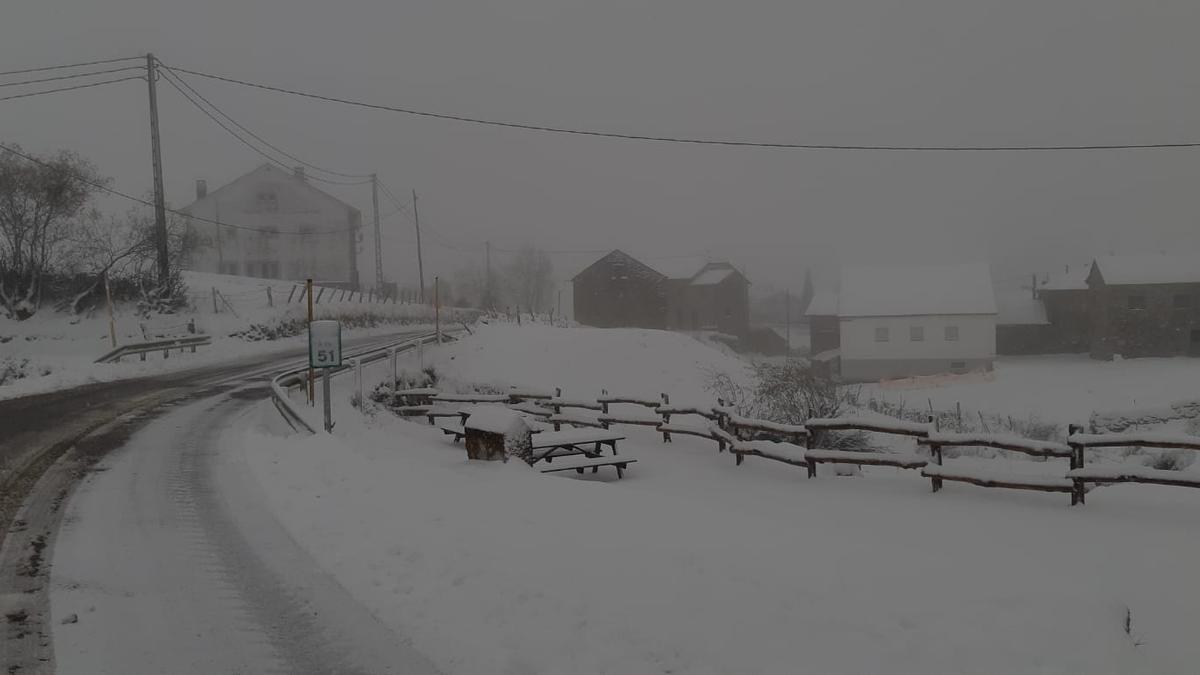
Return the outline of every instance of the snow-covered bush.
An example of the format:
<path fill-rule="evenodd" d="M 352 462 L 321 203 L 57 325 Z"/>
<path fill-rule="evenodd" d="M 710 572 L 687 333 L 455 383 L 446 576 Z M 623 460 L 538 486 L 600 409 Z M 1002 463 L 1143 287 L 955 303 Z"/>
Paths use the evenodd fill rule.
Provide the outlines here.
<path fill-rule="evenodd" d="M 19 359 L 11 356 L 0 359 L 0 386 L 14 382 L 31 376 L 35 374 L 42 376 L 48 375 L 53 371 L 49 366 L 43 365 L 35 368 L 27 358 Z"/>

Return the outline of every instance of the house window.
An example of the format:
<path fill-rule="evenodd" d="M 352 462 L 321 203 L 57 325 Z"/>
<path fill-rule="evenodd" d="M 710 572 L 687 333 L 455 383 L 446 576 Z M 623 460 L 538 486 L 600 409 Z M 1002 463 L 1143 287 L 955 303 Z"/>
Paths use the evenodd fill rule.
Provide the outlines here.
<path fill-rule="evenodd" d="M 923 326 L 910 326 L 910 341 L 924 341 L 924 330 Z"/>
<path fill-rule="evenodd" d="M 262 191 L 257 194 L 257 203 L 260 211 L 271 213 L 278 213 L 278 199 L 276 194 L 271 191 Z"/>
<path fill-rule="evenodd" d="M 947 341 L 959 341 L 959 326 L 946 326 L 944 329 L 944 339 Z"/>
<path fill-rule="evenodd" d="M 951 371 L 956 372 L 966 372 L 966 361 L 950 361 L 950 367 Z"/>
<path fill-rule="evenodd" d="M 885 326 L 879 326 L 875 328 L 875 342 L 889 342 L 889 328 Z"/>
<path fill-rule="evenodd" d="M 1186 309 L 1191 307 L 1192 301 L 1191 296 L 1186 294 L 1176 294 L 1173 298 L 1173 307 L 1176 309 Z"/>
<path fill-rule="evenodd" d="M 1131 295 L 1127 297 L 1127 308 L 1131 310 L 1144 310 L 1146 307 L 1146 299 L 1144 295 Z"/>

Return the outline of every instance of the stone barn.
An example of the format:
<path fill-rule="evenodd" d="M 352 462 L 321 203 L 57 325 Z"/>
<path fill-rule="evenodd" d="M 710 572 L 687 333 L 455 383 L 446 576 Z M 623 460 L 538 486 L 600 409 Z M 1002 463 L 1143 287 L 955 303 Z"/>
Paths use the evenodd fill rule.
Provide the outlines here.
<path fill-rule="evenodd" d="M 1109 359 L 1115 357 L 1160 357 L 1184 355 L 1200 356 L 1200 256 L 1166 255 L 1116 256 L 1097 258 L 1093 263 L 1088 278 L 1091 306 L 1092 331 L 1091 354 L 1094 358 Z"/>
<path fill-rule="evenodd" d="M 666 276 L 620 250 L 613 250 L 573 277 L 573 296 L 575 320 L 584 325 L 600 327 L 666 328 Z"/>

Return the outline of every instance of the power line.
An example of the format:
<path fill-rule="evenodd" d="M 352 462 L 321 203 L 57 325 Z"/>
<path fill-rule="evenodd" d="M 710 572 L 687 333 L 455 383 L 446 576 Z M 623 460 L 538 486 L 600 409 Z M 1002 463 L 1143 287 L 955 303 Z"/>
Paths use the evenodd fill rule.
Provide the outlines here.
<path fill-rule="evenodd" d="M 123 67 L 68 75 L 64 75 L 13 82 L 6 82 L 0 83 L 0 87 L 19 86 L 55 81 L 66 80 L 136 70 L 140 71 L 145 69 L 139 66 L 129 66 Z"/>
<path fill-rule="evenodd" d="M 343 234 L 352 231 L 356 228 L 346 228 L 309 232 L 252 227 L 214 220 L 191 214 L 176 209 L 166 208 L 168 213 L 198 221 L 239 230 L 256 232 L 275 235 L 291 235 L 310 236 L 334 234 Z M 79 182 L 105 192 L 146 206 L 155 206 L 152 202 L 109 187 L 102 183 L 85 178 L 77 173 L 73 173 L 70 177 Z M 0 149 L 31 162 L 49 168 L 55 168 L 52 164 L 13 149 L 0 143 Z"/>
<path fill-rule="evenodd" d="M 0 97 L 0 101 L 24 98 L 88 88 L 128 81 L 131 80 L 144 80 L 143 76 L 130 76 L 119 78 L 66 87 L 63 87 Z"/>
<path fill-rule="evenodd" d="M 339 104 L 457 122 L 538 132 L 627 140 L 697 145 L 777 149 L 866 151 L 928 151 L 935 152 L 958 151 L 978 152 L 983 151 L 1071 151 L 1104 150 L 1160 149 L 1200 147 L 1200 142 L 1132 143 L 1109 144 L 1003 145 L 891 145 L 776 142 L 624 133 L 572 128 L 520 122 L 512 122 L 455 114 L 433 112 L 330 96 L 254 82 L 176 67 L 178 72 L 253 88 Z"/>
<path fill-rule="evenodd" d="M 168 71 L 176 80 L 216 112 L 238 128 L 267 147 L 309 168 L 333 175 L 355 179 L 369 179 L 371 174 L 351 174 L 328 169 L 308 162 L 295 155 L 290 153 L 271 143 L 243 125 L 222 110 L 206 97 L 189 84 L 168 66 L 160 61 L 156 60 L 159 66 Z"/>
<path fill-rule="evenodd" d="M 240 135 L 191 96 L 180 84 L 175 81 L 176 76 L 172 74 L 164 74 L 163 79 L 170 84 L 189 102 L 224 130 L 249 148 L 269 161 L 290 171 L 292 167 L 266 152 Z M 369 181 L 338 181 L 315 176 L 308 176 L 315 180 L 336 185 L 359 185 L 371 182 Z"/>
<path fill-rule="evenodd" d="M 72 64 L 41 67 L 23 69 L 0 72 L 0 76 L 4 76 L 29 73 L 76 68 L 88 66 L 108 64 L 144 58 L 139 56 L 125 57 L 76 63 Z"/>

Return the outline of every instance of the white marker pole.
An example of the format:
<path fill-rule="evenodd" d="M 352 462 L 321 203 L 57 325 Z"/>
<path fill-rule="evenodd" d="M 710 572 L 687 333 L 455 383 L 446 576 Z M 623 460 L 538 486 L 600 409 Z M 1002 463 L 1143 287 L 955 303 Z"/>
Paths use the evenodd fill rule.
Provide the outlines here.
<path fill-rule="evenodd" d="M 363 394 L 362 358 L 360 357 L 355 360 L 356 380 L 358 396 L 359 406 L 360 411 L 365 410 L 365 402 Z"/>
<path fill-rule="evenodd" d="M 397 352 L 395 347 L 389 350 L 392 372 L 393 378 L 392 376 L 391 388 L 395 391 L 398 377 L 397 364 Z"/>

